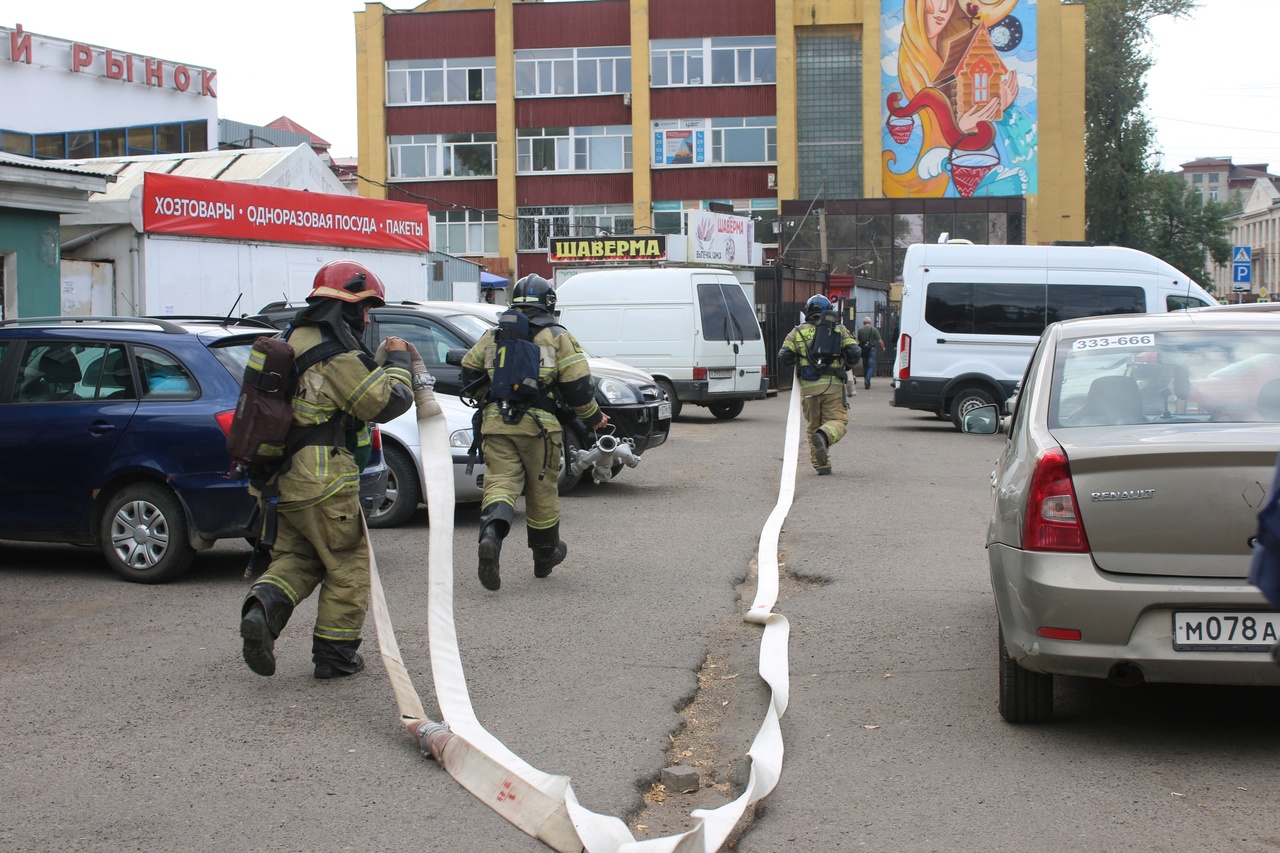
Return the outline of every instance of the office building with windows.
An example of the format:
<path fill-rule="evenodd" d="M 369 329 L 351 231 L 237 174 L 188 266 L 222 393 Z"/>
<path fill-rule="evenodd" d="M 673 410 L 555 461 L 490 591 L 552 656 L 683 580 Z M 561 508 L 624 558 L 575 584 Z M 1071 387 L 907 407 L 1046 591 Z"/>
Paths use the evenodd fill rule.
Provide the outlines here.
<path fill-rule="evenodd" d="M 362 195 L 427 204 L 435 223 L 434 244 L 441 250 L 479 260 L 499 275 L 550 274 L 547 252 L 550 238 L 679 231 L 683 211 L 721 203 L 753 218 L 767 257 L 809 252 L 825 270 L 894 278 L 901 244 L 942 232 L 987 241 L 1042 243 L 1083 239 L 1084 179 L 1083 150 L 1084 7 L 1018 0 L 931 4 L 924 0 L 586 0 L 550 3 L 527 0 L 431 0 L 406 11 L 368 2 L 355 16 Z"/>

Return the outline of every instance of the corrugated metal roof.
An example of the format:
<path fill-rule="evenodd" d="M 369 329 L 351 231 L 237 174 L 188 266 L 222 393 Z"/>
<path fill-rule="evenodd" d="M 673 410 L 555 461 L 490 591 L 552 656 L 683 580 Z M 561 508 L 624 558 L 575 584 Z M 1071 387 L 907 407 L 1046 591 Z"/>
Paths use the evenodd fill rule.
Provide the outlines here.
<path fill-rule="evenodd" d="M 91 195 L 91 201 L 127 200 L 146 172 L 169 173 L 203 178 L 251 182 L 261 177 L 294 154 L 297 148 L 260 148 L 239 150 L 194 152 L 183 154 L 169 154 L 59 161 L 42 161 L 63 166 L 82 166 L 117 176 L 116 183 L 108 187 L 107 192 Z M 308 145 L 300 145 L 309 155 L 314 156 Z"/>
<path fill-rule="evenodd" d="M 41 160 L 0 151 L 0 164 L 17 166 L 46 171 L 111 178 L 114 174 L 114 170 L 108 170 L 92 168 L 84 168 L 69 164 L 67 161 Z"/>

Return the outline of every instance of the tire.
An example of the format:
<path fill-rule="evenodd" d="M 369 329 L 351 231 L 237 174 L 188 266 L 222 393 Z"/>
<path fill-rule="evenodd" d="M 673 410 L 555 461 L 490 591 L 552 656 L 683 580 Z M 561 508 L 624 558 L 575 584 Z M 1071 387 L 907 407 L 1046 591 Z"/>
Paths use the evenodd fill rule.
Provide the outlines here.
<path fill-rule="evenodd" d="M 564 457 L 562 469 L 558 481 L 558 494 L 566 495 L 575 489 L 580 483 L 585 472 L 575 475 L 571 473 L 570 466 L 574 451 L 583 449 L 582 443 L 575 431 L 571 428 L 565 428 L 562 434 Z"/>
<path fill-rule="evenodd" d="M 672 420 L 679 416 L 682 409 L 682 404 L 676 396 L 673 385 L 667 380 L 660 379 L 656 382 L 671 405 L 671 412 Z"/>
<path fill-rule="evenodd" d="M 1009 656 L 1005 644 L 1002 631 L 998 629 L 999 711 L 1004 720 L 1015 724 L 1048 722 L 1053 713 L 1053 676 L 1024 669 Z"/>
<path fill-rule="evenodd" d="M 950 410 L 950 416 L 953 424 L 957 430 L 961 429 L 962 422 L 964 415 L 976 408 L 987 405 L 992 405 L 995 401 L 991 394 L 985 389 L 975 386 L 965 386 L 958 391 L 952 399 Z"/>
<path fill-rule="evenodd" d="M 382 529 L 400 526 L 409 520 L 422 501 L 422 488 L 416 464 L 410 455 L 400 448 L 384 445 L 383 451 L 388 470 L 387 488 L 382 503 L 368 512 L 367 523 L 369 528 Z"/>
<path fill-rule="evenodd" d="M 190 568 L 196 554 L 188 540 L 186 517 L 180 503 L 170 489 L 157 483 L 135 483 L 126 486 L 111 496 L 105 505 L 99 528 L 100 545 L 107 562 L 116 573 L 130 582 L 153 584 L 165 583 L 178 577 Z"/>
<path fill-rule="evenodd" d="M 716 419 L 729 420 L 738 416 L 743 410 L 745 404 L 743 400 L 734 400 L 729 402 L 712 404 L 708 405 L 708 409 Z"/>

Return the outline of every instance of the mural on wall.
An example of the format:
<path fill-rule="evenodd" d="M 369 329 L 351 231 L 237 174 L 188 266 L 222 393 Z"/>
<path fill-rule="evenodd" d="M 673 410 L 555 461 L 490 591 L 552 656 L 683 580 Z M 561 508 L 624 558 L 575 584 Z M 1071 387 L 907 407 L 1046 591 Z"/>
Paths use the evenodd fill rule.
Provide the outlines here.
<path fill-rule="evenodd" d="M 881 155 L 885 197 L 954 197 L 1031 195 L 1037 192 L 1038 140 L 1037 115 L 1037 0 L 882 0 L 881 81 L 884 95 Z"/>

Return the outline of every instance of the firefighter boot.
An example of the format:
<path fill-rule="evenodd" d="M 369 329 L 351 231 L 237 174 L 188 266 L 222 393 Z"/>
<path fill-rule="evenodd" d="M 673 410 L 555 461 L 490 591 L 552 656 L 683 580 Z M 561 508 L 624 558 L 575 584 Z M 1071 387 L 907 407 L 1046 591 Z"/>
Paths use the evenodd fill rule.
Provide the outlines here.
<path fill-rule="evenodd" d="M 362 642 L 358 640 L 337 641 L 313 636 L 313 661 L 315 665 L 314 675 L 316 679 L 329 679 L 345 677 L 363 671 L 365 664 L 363 657 L 356 650 Z"/>
<path fill-rule="evenodd" d="M 555 546 L 539 546 L 533 548 L 534 564 L 534 574 L 536 578 L 545 578 L 549 576 L 553 568 L 563 562 L 567 554 L 567 544 L 562 540 L 558 540 Z"/>
<path fill-rule="evenodd" d="M 274 641 L 283 629 L 293 610 L 293 604 L 283 590 L 271 584 L 258 583 L 251 588 L 242 606 L 242 616 L 240 631 L 243 641 L 243 657 L 251 670 L 262 676 L 272 676 L 275 671 Z"/>

